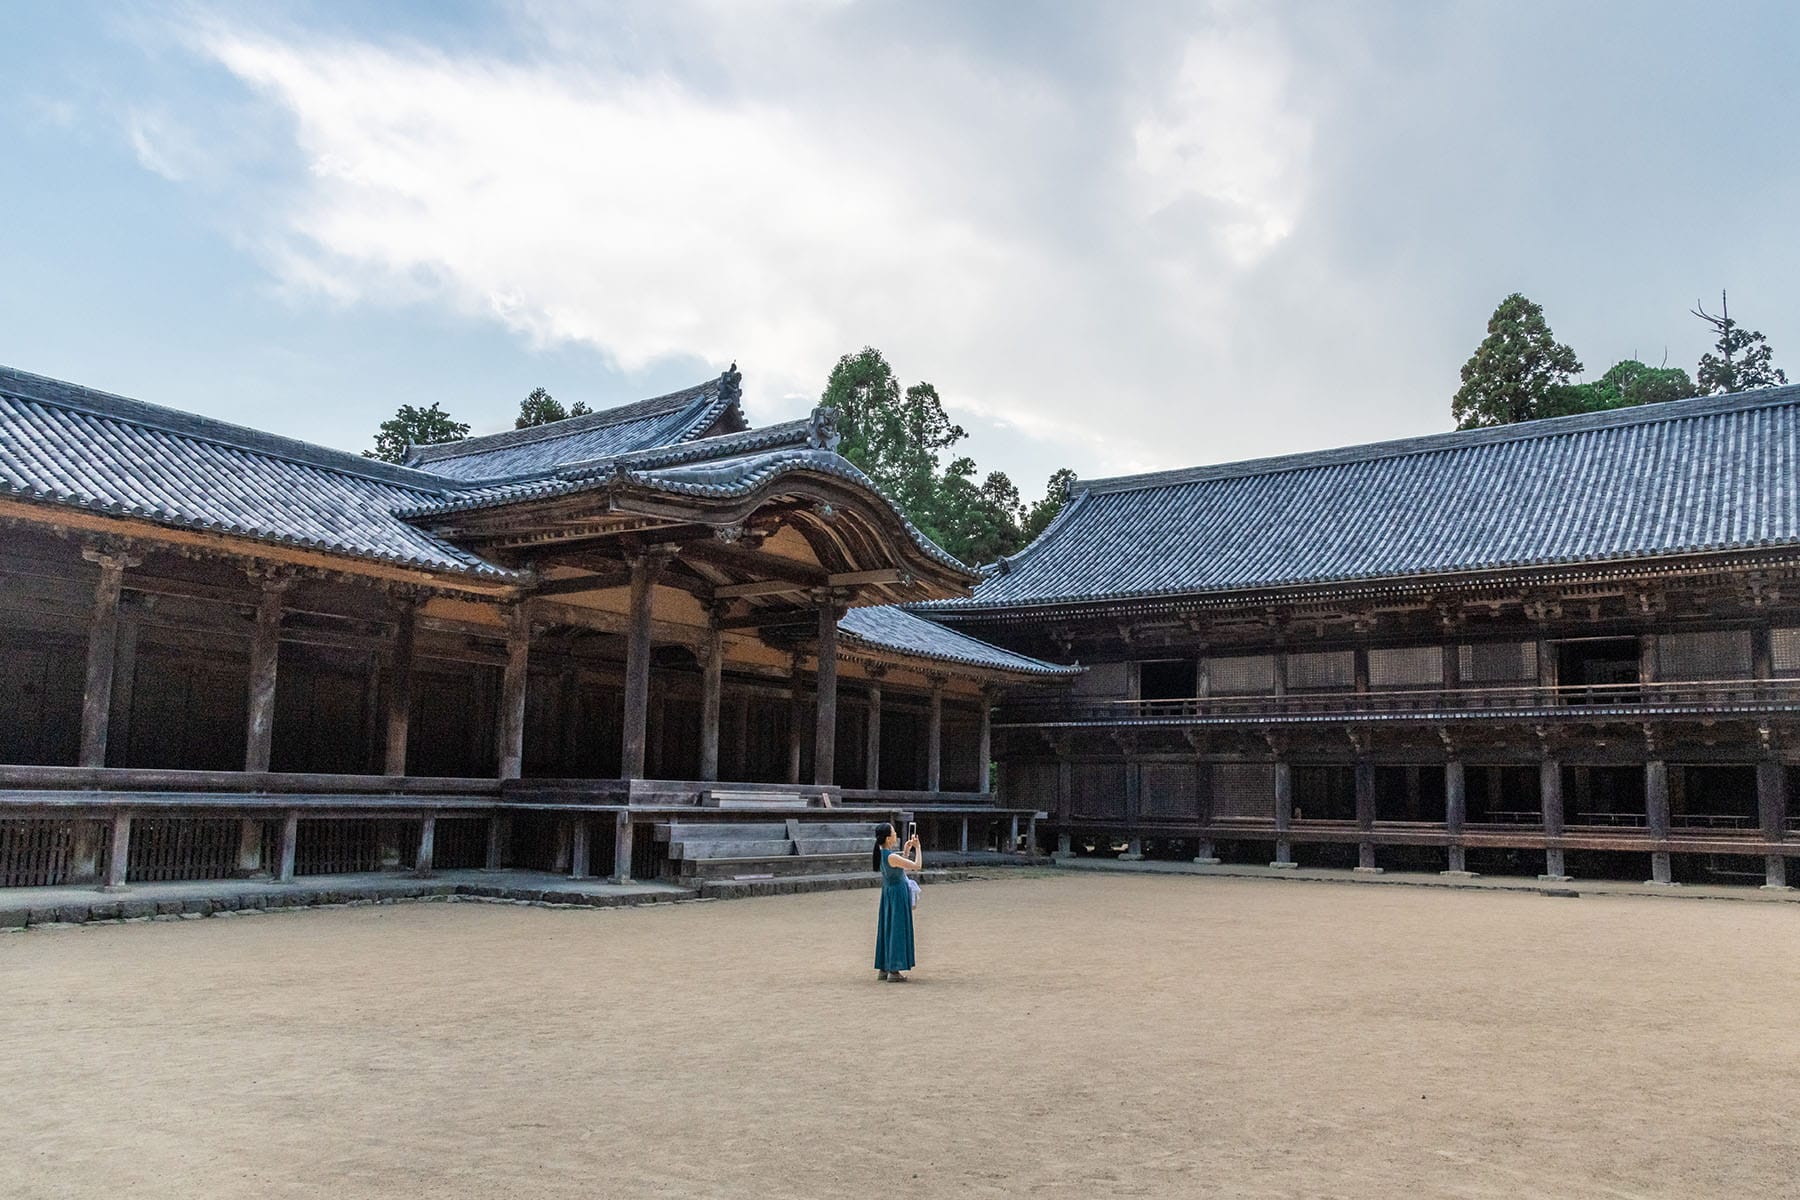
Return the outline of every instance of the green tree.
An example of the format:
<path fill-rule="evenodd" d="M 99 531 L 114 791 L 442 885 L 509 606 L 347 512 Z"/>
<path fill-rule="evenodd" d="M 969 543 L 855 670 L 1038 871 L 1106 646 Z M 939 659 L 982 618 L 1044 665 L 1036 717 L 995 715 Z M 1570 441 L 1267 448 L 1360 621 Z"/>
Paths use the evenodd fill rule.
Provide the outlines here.
<path fill-rule="evenodd" d="M 520 411 L 515 423 L 515 429 L 525 429 L 587 414 L 592 411 L 580 400 L 567 409 L 542 387 L 537 387 L 521 402 Z"/>
<path fill-rule="evenodd" d="M 821 395 L 821 403 L 838 411 L 841 439 L 838 449 L 890 495 L 915 523 L 926 529 L 934 524 L 940 453 L 966 437 L 964 429 L 950 421 L 934 386 L 922 382 L 902 391 L 890 365 L 876 348 L 867 348 L 838 360 Z"/>
<path fill-rule="evenodd" d="M 1547 399 L 1540 416 L 1556 416 L 1615 409 L 1689 398 L 1699 394 L 1693 379 L 1680 367 L 1650 367 L 1640 361 L 1629 359 L 1615 364 L 1599 380 L 1557 388 Z"/>
<path fill-rule="evenodd" d="M 1772 351 L 1761 332 L 1744 329 L 1729 316 L 1726 292 L 1721 292 L 1721 312 L 1717 315 L 1707 314 L 1699 303 L 1691 313 L 1711 326 L 1715 334 L 1714 352 L 1705 353 L 1700 360 L 1696 375 L 1700 390 L 1705 394 L 1731 393 L 1772 387 L 1787 383 L 1785 372 L 1772 365 Z"/>
<path fill-rule="evenodd" d="M 470 425 L 455 420 L 435 402 L 425 409 L 403 404 L 398 410 L 395 417 L 380 424 L 373 449 L 364 452 L 365 457 L 396 463 L 403 463 L 408 445 L 429 445 L 460 441 L 468 436 Z"/>
<path fill-rule="evenodd" d="M 1068 468 L 1061 468 L 1052 474 L 1048 481 L 1044 498 L 1031 506 L 1022 520 L 1021 540 L 1026 545 L 1041 535 L 1066 504 L 1076 477 L 1075 472 Z"/>
<path fill-rule="evenodd" d="M 1517 292 L 1500 302 L 1487 324 L 1487 334 L 1461 371 L 1462 384 L 1452 400 L 1452 414 L 1461 429 L 1507 424 L 1546 416 L 1546 401 L 1583 367 L 1571 348 L 1555 341 L 1541 307 Z"/>

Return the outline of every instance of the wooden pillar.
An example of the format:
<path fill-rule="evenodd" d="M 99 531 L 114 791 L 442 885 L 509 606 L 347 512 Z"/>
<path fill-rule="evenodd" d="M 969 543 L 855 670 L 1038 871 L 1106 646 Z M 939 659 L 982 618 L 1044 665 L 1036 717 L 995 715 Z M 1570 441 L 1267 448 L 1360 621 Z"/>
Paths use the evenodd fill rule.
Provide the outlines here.
<path fill-rule="evenodd" d="M 506 663 L 503 671 L 497 746 L 498 776 L 501 780 L 518 779 L 521 775 L 529 664 L 530 621 L 523 605 L 514 605 L 507 613 Z"/>
<path fill-rule="evenodd" d="M 1194 862 L 1200 865 L 1216 865 L 1220 862 L 1210 832 L 1214 819 L 1215 803 L 1214 792 L 1215 780 L 1212 760 L 1200 757 L 1195 764 L 1196 778 L 1196 810 L 1197 822 L 1202 832 Z M 1201 750 L 1204 744 L 1196 739 L 1194 744 L 1197 751 Z"/>
<path fill-rule="evenodd" d="M 422 819 L 415 868 L 415 873 L 422 876 L 432 873 L 435 845 L 435 830 L 436 816 L 427 813 Z"/>
<path fill-rule="evenodd" d="M 721 632 L 716 614 L 709 622 L 702 663 L 702 699 L 699 777 L 703 781 L 717 781 L 719 776 L 723 649 Z"/>
<path fill-rule="evenodd" d="M 840 611 L 835 601 L 828 598 L 819 606 L 818 624 L 814 754 L 814 783 L 820 785 L 832 785 L 835 781 L 835 755 L 837 723 L 837 627 Z"/>
<path fill-rule="evenodd" d="M 632 561 L 629 591 L 629 615 L 624 692 L 621 778 L 643 779 L 646 759 L 650 661 L 652 649 L 651 626 L 653 586 L 664 560 L 661 556 L 641 555 Z"/>
<path fill-rule="evenodd" d="M 799 655 L 795 654 L 792 659 L 789 676 L 788 719 L 788 757 L 786 775 L 789 784 L 799 784 L 801 776 L 803 738 L 802 731 L 804 711 L 802 673 Z"/>
<path fill-rule="evenodd" d="M 487 823 L 487 843 L 484 864 L 484 870 L 495 871 L 501 869 L 508 854 L 508 848 L 510 840 L 510 818 L 500 814 L 489 816 Z"/>
<path fill-rule="evenodd" d="M 868 708 L 865 783 L 866 789 L 877 790 L 880 786 L 880 766 L 882 723 L 882 689 L 878 679 L 871 682 L 868 691 Z"/>
<path fill-rule="evenodd" d="M 1455 876 L 1467 875 L 1465 847 L 1460 842 L 1466 820 L 1466 772 L 1464 763 L 1460 759 L 1452 758 L 1445 763 L 1445 823 L 1451 842 L 1448 848 L 1448 868 L 1443 874 Z"/>
<path fill-rule="evenodd" d="M 297 851 L 298 811 L 288 811 L 284 817 L 278 847 L 279 862 L 276 877 L 279 882 L 292 883 L 295 877 Z"/>
<path fill-rule="evenodd" d="M 247 817 L 240 820 L 238 845 L 235 868 L 236 876 L 249 877 L 265 873 L 266 869 L 262 861 L 262 821 Z"/>
<path fill-rule="evenodd" d="M 282 601 L 289 579 L 284 575 L 267 574 L 260 577 L 260 588 L 250 649 L 249 681 L 245 770 L 252 773 L 269 771 L 275 707 Z"/>
<path fill-rule="evenodd" d="M 124 570 L 138 561 L 121 554 L 110 554 L 91 549 L 83 551 L 83 557 L 97 565 L 99 569 L 87 656 L 78 765 L 85 767 L 102 767 L 106 766 L 108 733 L 112 714 L 120 599 Z"/>
<path fill-rule="evenodd" d="M 571 879 L 587 879 L 591 873 L 591 821 L 585 817 L 576 817 L 572 824 L 572 837 L 569 875 Z"/>
<path fill-rule="evenodd" d="M 107 763 L 114 766 L 126 766 L 129 762 L 130 733 L 135 683 L 137 651 L 141 625 L 140 617 L 133 606 L 121 602 L 115 645 L 112 697 L 106 752 Z M 154 597 L 145 597 L 145 603 L 154 602 Z"/>
<path fill-rule="evenodd" d="M 1275 858 L 1270 866 L 1287 869 L 1296 867 L 1292 852 L 1292 843 L 1287 835 L 1291 830 L 1293 809 L 1291 765 L 1278 756 L 1273 763 L 1273 811 L 1276 840 Z"/>
<path fill-rule="evenodd" d="M 984 688 L 979 699 L 979 719 L 977 791 L 983 794 L 992 794 L 992 711 L 993 705 L 991 693 Z"/>
<path fill-rule="evenodd" d="M 1359 831 L 1365 834 L 1372 834 L 1375 817 L 1374 764 L 1365 756 L 1359 754 L 1354 764 L 1354 780 L 1356 819 Z M 1358 846 L 1358 865 L 1355 870 L 1366 873 L 1378 872 L 1382 869 L 1376 866 L 1373 840 L 1362 840 Z"/>
<path fill-rule="evenodd" d="M 628 812 L 618 812 L 615 819 L 615 844 L 614 867 L 612 882 L 620 885 L 632 883 L 633 827 Z"/>
<path fill-rule="evenodd" d="M 106 890 L 117 890 L 125 886 L 128 876 L 131 830 L 131 817 L 123 812 L 113 815 L 111 822 L 111 850 L 105 885 Z"/>
<path fill-rule="evenodd" d="M 101 826 L 98 821 L 79 819 L 74 821 L 71 836 L 70 867 L 68 879 L 70 883 L 98 883 L 99 843 Z"/>
<path fill-rule="evenodd" d="M 1668 764 L 1660 759 L 1650 759 L 1645 766 L 1646 822 L 1648 836 L 1653 843 L 1666 843 L 1670 830 L 1670 809 Z M 1652 878 L 1649 882 L 1661 885 L 1672 884 L 1671 858 L 1666 849 L 1652 849 Z"/>
<path fill-rule="evenodd" d="M 926 791 L 941 792 L 943 681 L 934 678 L 931 685 L 928 715 L 927 744 L 927 774 Z"/>
<path fill-rule="evenodd" d="M 1018 813 L 1013 813 L 1010 817 L 1008 829 L 1008 836 L 1007 853 L 1014 853 L 1018 851 L 1020 834 L 1019 829 L 1020 823 Z"/>
<path fill-rule="evenodd" d="M 1762 838 L 1767 844 L 1785 840 L 1789 805 L 1785 765 L 1777 759 L 1767 758 L 1756 765 L 1759 818 Z M 1779 854 L 1765 855 L 1765 887 L 1774 889 L 1787 888 L 1787 859 Z"/>
<path fill-rule="evenodd" d="M 969 837 L 969 818 L 965 815 L 960 819 L 959 842 L 959 852 L 966 855 L 968 851 Z"/>
<path fill-rule="evenodd" d="M 384 775 L 403 776 L 406 772 L 412 691 L 417 605 L 411 597 L 394 600 L 394 634 L 389 663 L 389 675 L 386 693 Z"/>
<path fill-rule="evenodd" d="M 1564 812 L 1560 760 L 1547 756 L 1540 764 L 1540 789 L 1544 831 L 1547 838 L 1560 839 L 1564 834 Z M 1564 881 L 1568 879 L 1564 850 L 1560 847 L 1546 848 L 1546 869 L 1542 879 L 1553 881 Z"/>

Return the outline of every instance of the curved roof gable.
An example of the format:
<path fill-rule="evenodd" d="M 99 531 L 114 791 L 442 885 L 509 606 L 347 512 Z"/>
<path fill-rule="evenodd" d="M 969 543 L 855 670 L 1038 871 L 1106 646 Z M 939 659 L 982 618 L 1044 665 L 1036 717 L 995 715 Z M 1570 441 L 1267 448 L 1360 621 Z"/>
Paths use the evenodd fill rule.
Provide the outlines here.
<path fill-rule="evenodd" d="M 568 464 L 616 456 L 686 442 L 711 434 L 741 431 L 748 426 L 741 410 L 741 376 L 734 363 L 721 377 L 666 395 L 547 424 L 436 445 L 410 447 L 407 464 L 461 481 L 489 481 L 530 474 L 541 475 Z"/>

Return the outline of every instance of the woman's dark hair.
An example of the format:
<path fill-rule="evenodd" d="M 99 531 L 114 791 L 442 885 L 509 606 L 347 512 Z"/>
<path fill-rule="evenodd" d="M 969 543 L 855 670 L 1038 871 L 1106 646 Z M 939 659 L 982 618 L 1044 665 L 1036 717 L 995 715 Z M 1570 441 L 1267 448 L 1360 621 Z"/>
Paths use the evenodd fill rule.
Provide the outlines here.
<path fill-rule="evenodd" d="M 874 850 L 872 856 L 872 870 L 879 872 L 884 860 L 884 843 L 888 835 L 894 833 L 894 825 L 890 822 L 884 822 L 876 825 Z"/>

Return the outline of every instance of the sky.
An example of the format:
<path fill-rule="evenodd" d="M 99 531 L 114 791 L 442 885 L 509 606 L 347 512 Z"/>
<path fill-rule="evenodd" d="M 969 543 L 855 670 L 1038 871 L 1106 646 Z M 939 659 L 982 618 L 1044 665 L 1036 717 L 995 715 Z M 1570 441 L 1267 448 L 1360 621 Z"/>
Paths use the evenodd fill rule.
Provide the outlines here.
<path fill-rule="evenodd" d="M 1622 357 L 1694 368 L 1708 331 L 1688 310 L 1730 289 L 1732 315 L 1767 334 L 1777 361 L 1800 381 L 1800 71 L 1800 7 L 1787 3 L 1161 3 L 858 3 L 847 0 L 415 0 L 391 3 L 0 0 L 9 76 L 0 94 L 0 363 L 345 449 L 362 450 L 399 404 L 438 404 L 482 433 L 506 427 L 533 386 L 598 408 L 680 388 L 739 363 L 754 423 L 802 416 L 840 355 L 876 345 L 905 382 L 932 381 L 983 469 L 1004 469 L 1029 497 L 1062 465 L 1089 479 L 1447 430 L 1458 376 L 1497 301 L 1516 290 L 1536 300 L 1594 378 Z"/>

